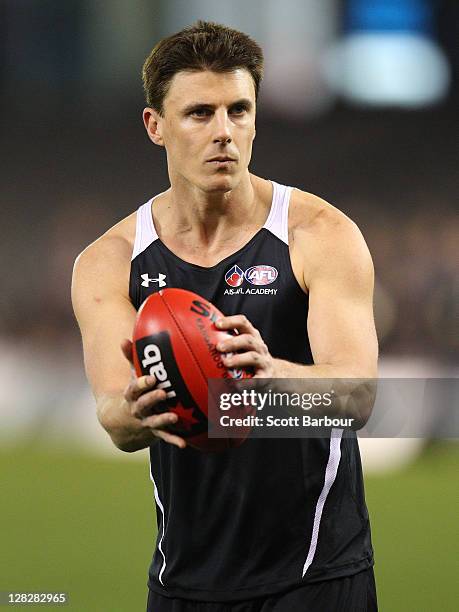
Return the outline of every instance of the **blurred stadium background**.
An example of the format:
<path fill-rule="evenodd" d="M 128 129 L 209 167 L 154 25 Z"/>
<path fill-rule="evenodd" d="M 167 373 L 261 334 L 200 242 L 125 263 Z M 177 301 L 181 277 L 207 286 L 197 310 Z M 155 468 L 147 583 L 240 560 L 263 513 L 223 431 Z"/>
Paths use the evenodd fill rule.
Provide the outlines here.
<path fill-rule="evenodd" d="M 266 75 L 259 106 L 257 137 L 252 168 L 255 173 L 316 193 L 349 214 L 362 229 L 374 258 L 377 280 L 375 307 L 381 350 L 381 375 L 397 377 L 457 377 L 459 358 L 458 206 L 459 3 L 454 0 L 258 0 L 221 3 L 203 0 L 0 0 L 1 222 L 0 266 L 5 289 L 0 305 L 1 451 L 2 482 L 0 591 L 68 591 L 71 597 L 68 609 L 84 612 L 127 612 L 144 609 L 147 568 L 155 536 L 153 497 L 145 452 L 127 455 L 115 450 L 96 421 L 93 401 L 84 378 L 79 334 L 70 308 L 69 287 L 73 261 L 84 246 L 168 184 L 163 153 L 148 141 L 141 122 L 143 103 L 140 76 L 142 61 L 158 39 L 199 18 L 219 21 L 246 31 L 262 43 L 266 56 Z M 423 439 L 362 440 L 368 502 L 373 526 L 380 607 L 384 612 L 452 611 L 457 609 L 458 486 L 459 450 L 456 440 L 435 441 L 435 431 L 426 431 Z M 458 406 L 454 401 L 440 418 L 453 418 Z"/>

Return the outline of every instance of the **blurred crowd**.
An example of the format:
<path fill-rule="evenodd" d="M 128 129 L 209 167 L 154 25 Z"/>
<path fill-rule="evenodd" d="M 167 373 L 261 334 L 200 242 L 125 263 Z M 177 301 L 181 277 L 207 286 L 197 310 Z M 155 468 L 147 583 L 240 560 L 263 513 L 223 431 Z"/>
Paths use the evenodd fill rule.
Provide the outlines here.
<path fill-rule="evenodd" d="M 383 353 L 427 356 L 445 362 L 457 362 L 459 357 L 459 277 L 458 273 L 459 255 L 459 214 L 449 211 L 438 214 L 435 209 L 418 211 L 413 217 L 391 219 L 368 227 L 367 238 L 372 250 L 377 272 L 377 283 L 375 303 L 380 343 Z"/>

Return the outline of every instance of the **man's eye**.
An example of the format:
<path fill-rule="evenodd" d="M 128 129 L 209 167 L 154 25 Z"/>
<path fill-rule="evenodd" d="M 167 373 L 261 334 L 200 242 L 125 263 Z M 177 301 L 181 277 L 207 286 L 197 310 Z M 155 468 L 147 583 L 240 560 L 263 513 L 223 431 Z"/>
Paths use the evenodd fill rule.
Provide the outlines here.
<path fill-rule="evenodd" d="M 210 114 L 210 110 L 208 109 L 203 109 L 205 108 L 201 109 L 196 109 L 191 112 L 191 115 L 199 117 L 203 117 L 211 115 Z"/>
<path fill-rule="evenodd" d="M 230 112 L 232 113 L 230 114 L 242 114 L 247 110 L 245 106 L 241 105 L 238 105 L 233 107 L 232 108 Z"/>

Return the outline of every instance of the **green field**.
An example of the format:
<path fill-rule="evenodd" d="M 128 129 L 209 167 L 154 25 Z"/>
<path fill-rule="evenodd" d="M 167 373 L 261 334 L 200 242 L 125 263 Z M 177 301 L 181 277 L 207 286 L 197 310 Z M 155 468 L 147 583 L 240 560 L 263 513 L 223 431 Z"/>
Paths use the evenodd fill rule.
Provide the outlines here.
<path fill-rule="evenodd" d="M 24 447 L 0 454 L 2 481 L 1 512 L 1 558 L 0 591 L 69 592 L 70 602 L 63 610 L 83 612 L 142 612 L 145 608 L 147 570 L 155 537 L 152 484 L 148 477 L 148 464 L 126 461 L 121 453 L 119 461 Z M 367 500 L 372 520 L 380 609 L 384 612 L 448 612 L 457 610 L 458 598 L 458 503 L 459 445 L 432 445 L 416 463 L 401 472 L 366 479 Z M 31 610 L 30 606 L 13 606 L 17 609 Z M 36 604 L 32 609 L 45 608 Z"/>

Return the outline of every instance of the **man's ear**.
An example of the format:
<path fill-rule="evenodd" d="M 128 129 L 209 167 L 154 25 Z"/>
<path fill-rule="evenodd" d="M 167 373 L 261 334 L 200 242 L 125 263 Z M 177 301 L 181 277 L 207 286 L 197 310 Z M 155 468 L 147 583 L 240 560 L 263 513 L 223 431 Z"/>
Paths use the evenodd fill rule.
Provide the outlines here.
<path fill-rule="evenodd" d="M 148 107 L 143 110 L 143 120 L 148 136 L 153 143 L 160 146 L 164 146 L 164 141 L 162 135 L 162 118 L 156 110 Z"/>

